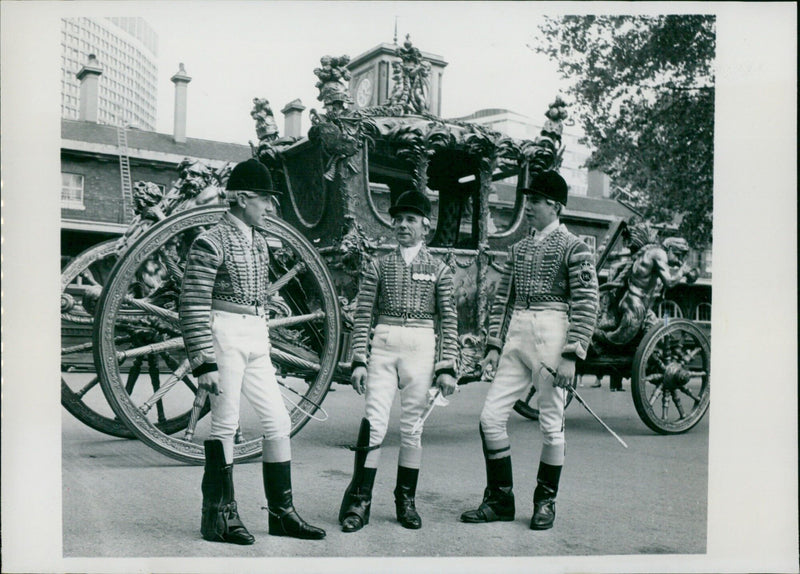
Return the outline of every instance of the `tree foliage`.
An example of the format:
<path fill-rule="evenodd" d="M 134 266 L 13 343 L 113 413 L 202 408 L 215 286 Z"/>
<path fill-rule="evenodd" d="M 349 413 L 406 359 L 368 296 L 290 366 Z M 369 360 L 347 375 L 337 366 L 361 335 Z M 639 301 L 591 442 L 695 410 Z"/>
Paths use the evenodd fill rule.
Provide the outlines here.
<path fill-rule="evenodd" d="M 713 200 L 713 170 L 715 18 L 709 15 L 666 15 L 662 16 L 568 16 L 546 19 L 539 29 L 541 33 L 530 47 L 557 62 L 562 77 L 571 81 L 568 95 L 575 99 L 573 114 L 583 126 L 588 144 L 595 149 L 587 166 L 607 173 L 612 179 L 615 196 L 625 199 L 657 222 L 679 221 L 679 231 L 695 247 L 701 248 L 711 241 Z"/>

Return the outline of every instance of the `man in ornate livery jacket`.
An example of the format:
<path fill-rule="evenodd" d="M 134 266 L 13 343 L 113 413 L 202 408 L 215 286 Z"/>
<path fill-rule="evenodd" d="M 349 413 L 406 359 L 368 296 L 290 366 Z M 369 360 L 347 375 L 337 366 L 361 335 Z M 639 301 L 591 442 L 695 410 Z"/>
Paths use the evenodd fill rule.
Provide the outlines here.
<path fill-rule="evenodd" d="M 362 277 L 356 305 L 352 342 L 353 354 L 352 385 L 359 394 L 366 393 L 365 417 L 362 421 L 356 447 L 354 476 L 345 493 L 338 517 L 344 532 L 354 532 L 364 527 L 369 520 L 372 491 L 380 454 L 380 447 L 387 430 L 391 408 L 396 392 L 400 390 L 402 413 L 400 423 L 401 440 L 395 494 L 397 519 L 405 528 L 416 529 L 421 528 L 421 520 L 415 508 L 415 495 L 422 453 L 421 439 L 422 427 L 416 424 L 426 407 L 434 380 L 444 397 L 455 391 L 458 362 L 457 316 L 453 299 L 453 274 L 449 267 L 428 252 L 423 240 L 430 228 L 430 200 L 422 193 L 412 189 L 401 194 L 390 210 L 399 248 L 369 264 Z M 367 349 L 372 322 L 376 323 L 370 349 Z"/>
<path fill-rule="evenodd" d="M 514 404 L 530 384 L 535 384 L 539 393 L 539 423 L 543 438 L 536 487 L 533 499 L 534 510 L 530 526 L 534 530 L 551 529 L 555 518 L 555 500 L 565 453 L 564 412 L 568 389 L 573 385 L 576 360 L 585 358 L 595 325 L 598 300 L 598 286 L 593 255 L 587 246 L 559 223 L 559 214 L 567 199 L 567 184 L 556 172 L 546 171 L 534 178 L 527 193 L 526 213 L 533 233 L 511 247 L 493 305 L 487 341 L 487 353 L 482 363 L 484 371 L 496 371 L 480 417 L 480 429 L 488 482 L 480 508 L 462 513 L 461 520 L 470 523 L 514 520 L 515 508 L 507 421 Z M 557 373 L 553 378 L 548 369 Z"/>
<path fill-rule="evenodd" d="M 202 483 L 203 503 L 201 533 L 206 540 L 252 545 L 254 538 L 244 526 L 238 514 L 232 478 L 234 436 L 238 426 L 241 394 L 248 398 L 263 428 L 263 479 L 268 505 L 270 534 L 309 539 L 323 539 L 325 531 L 309 525 L 298 516 L 292 501 L 291 472 L 290 420 L 280 392 L 271 360 L 267 312 L 269 277 L 269 251 L 265 238 L 252 227 L 261 225 L 265 216 L 276 211 L 275 192 L 268 169 L 256 159 L 250 159 L 237 165 L 232 171 L 227 186 L 230 209 L 215 226 L 198 236 L 188 253 L 179 306 L 180 322 L 193 374 L 199 378 L 199 387 L 208 391 L 211 405 L 210 439 L 205 441 L 205 469 Z"/>

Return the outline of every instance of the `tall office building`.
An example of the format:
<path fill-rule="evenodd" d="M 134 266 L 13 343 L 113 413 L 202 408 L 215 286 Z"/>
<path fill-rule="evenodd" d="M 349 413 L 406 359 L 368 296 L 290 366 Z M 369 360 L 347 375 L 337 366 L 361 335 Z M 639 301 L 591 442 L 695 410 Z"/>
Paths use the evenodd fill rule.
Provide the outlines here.
<path fill-rule="evenodd" d="M 89 54 L 94 54 L 103 73 L 99 76 L 98 98 L 98 123 L 114 125 L 127 124 L 141 129 L 154 130 L 156 123 L 157 97 L 157 69 L 158 36 L 144 19 L 135 17 L 95 18 L 82 17 L 62 19 L 61 32 L 62 58 L 62 117 L 68 119 L 79 119 L 80 82 L 75 75 L 86 65 Z"/>

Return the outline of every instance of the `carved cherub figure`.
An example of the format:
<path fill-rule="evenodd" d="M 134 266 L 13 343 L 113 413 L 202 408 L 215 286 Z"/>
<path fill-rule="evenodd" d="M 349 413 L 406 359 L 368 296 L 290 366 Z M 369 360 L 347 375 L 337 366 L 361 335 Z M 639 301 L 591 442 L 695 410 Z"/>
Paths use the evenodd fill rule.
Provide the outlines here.
<path fill-rule="evenodd" d="M 552 123 L 554 129 L 551 131 L 556 131 L 560 136 L 562 132 L 561 130 L 563 123 L 568 117 L 567 106 L 560 96 L 557 96 L 554 102 L 549 105 L 549 109 L 545 114 L 550 123 L 546 124 L 544 128 L 546 131 Z"/>
<path fill-rule="evenodd" d="M 136 181 L 133 186 L 133 206 L 134 212 L 137 216 L 141 216 L 148 208 L 153 206 L 163 199 L 164 193 L 158 185 L 152 182 L 146 181 Z"/>
<path fill-rule="evenodd" d="M 132 197 L 133 201 L 134 217 L 125 232 L 119 239 L 117 243 L 117 254 L 121 253 L 156 220 L 160 219 L 157 206 L 164 201 L 164 192 L 155 183 L 147 181 L 138 181 L 133 184 Z"/>
<path fill-rule="evenodd" d="M 428 78 L 430 74 L 431 67 L 430 62 L 424 59 L 419 49 L 413 46 L 410 40 L 410 35 L 407 35 L 403 46 L 397 49 L 396 53 L 400 60 L 392 63 L 394 88 L 390 98 L 390 105 L 400 105 L 405 113 L 422 113 L 427 111 L 428 104 L 429 82 Z"/>

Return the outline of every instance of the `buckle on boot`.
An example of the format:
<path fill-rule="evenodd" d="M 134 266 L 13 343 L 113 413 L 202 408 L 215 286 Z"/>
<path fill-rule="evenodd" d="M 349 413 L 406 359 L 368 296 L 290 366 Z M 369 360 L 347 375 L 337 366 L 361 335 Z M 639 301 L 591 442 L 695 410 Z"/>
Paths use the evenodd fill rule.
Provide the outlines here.
<path fill-rule="evenodd" d="M 513 492 L 511 487 L 502 487 L 495 489 L 491 487 L 487 487 L 484 492 L 484 496 L 483 500 L 477 509 L 464 512 L 460 517 L 462 522 L 473 523 L 485 523 L 497 521 L 513 521 L 515 514 L 515 508 Z M 505 488 L 507 492 L 502 491 Z"/>

